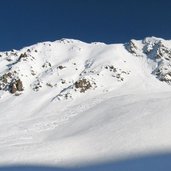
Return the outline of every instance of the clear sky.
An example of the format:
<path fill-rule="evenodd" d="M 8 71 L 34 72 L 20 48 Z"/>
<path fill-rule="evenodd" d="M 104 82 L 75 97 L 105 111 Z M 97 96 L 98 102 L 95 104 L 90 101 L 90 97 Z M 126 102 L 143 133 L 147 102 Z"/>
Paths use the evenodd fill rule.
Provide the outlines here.
<path fill-rule="evenodd" d="M 45 41 L 49 40 L 52 41 L 63 38 L 69 38 L 78 39 L 87 42 L 99 41 L 107 43 L 127 42 L 130 38 L 141 39 L 147 36 L 151 36 L 162 37 L 167 39 L 171 39 L 171 0 L 0 0 L 0 50 L 18 49 L 41 41 Z"/>

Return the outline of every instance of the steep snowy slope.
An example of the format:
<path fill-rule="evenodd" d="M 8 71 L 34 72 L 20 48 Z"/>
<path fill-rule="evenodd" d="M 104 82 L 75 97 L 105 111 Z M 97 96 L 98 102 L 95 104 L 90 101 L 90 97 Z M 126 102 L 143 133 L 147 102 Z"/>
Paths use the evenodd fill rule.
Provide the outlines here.
<path fill-rule="evenodd" d="M 141 41 L 133 40 L 125 44 L 115 44 L 107 45 L 103 43 L 93 43 L 89 44 L 77 40 L 65 39 L 53 42 L 46 42 L 38 44 L 18 50 L 14 50 L 7 52 L 0 52 L 0 144 L 0 165 L 19 164 L 29 164 L 50 165 L 67 168 L 74 167 L 79 168 L 95 164 L 101 164 L 107 162 L 114 162 L 122 159 L 156 153 L 163 153 L 171 151 L 171 138 L 170 134 L 171 126 L 171 109 L 170 105 L 171 93 L 171 41 L 150 37 Z M 86 168 L 91 171 L 91 166 Z M 105 166 L 101 170 L 107 170 Z M 109 169 L 113 170 L 114 166 Z"/>

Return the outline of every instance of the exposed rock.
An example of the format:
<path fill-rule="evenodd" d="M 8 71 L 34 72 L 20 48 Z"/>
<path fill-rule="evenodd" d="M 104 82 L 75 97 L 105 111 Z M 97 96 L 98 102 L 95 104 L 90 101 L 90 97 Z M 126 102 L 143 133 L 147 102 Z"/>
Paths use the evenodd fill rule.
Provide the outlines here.
<path fill-rule="evenodd" d="M 36 74 L 37 73 L 33 70 L 31 70 L 31 75 L 35 76 Z"/>
<path fill-rule="evenodd" d="M 27 52 L 31 52 L 31 50 L 29 49 L 27 49 Z"/>
<path fill-rule="evenodd" d="M 12 94 L 16 93 L 17 89 L 16 85 L 17 84 L 13 83 L 11 85 L 11 92 Z"/>
<path fill-rule="evenodd" d="M 67 68 L 61 65 L 57 67 L 61 70 L 65 68 Z"/>
<path fill-rule="evenodd" d="M 42 84 L 41 86 L 42 82 L 40 80 L 36 80 L 31 86 L 33 90 L 37 92 L 38 91 L 39 91 L 41 87 L 42 89 Z"/>
<path fill-rule="evenodd" d="M 82 79 L 75 82 L 75 87 L 76 89 L 80 89 L 81 94 L 83 92 L 84 92 L 92 87 L 92 86 L 90 82 L 91 81 L 89 81 L 86 79 Z"/>
<path fill-rule="evenodd" d="M 18 57 L 21 58 L 27 57 L 27 54 L 26 53 L 23 53 Z"/>
<path fill-rule="evenodd" d="M 4 90 L 5 86 L 5 84 L 4 83 L 0 83 L 0 90 Z"/>
<path fill-rule="evenodd" d="M 16 85 L 17 91 L 23 91 L 23 84 L 21 80 L 19 79 L 17 80 L 16 81 Z"/>
<path fill-rule="evenodd" d="M 64 84 L 66 83 L 66 80 L 61 80 L 61 83 Z"/>
<path fill-rule="evenodd" d="M 5 74 L 1 77 L 1 81 L 4 83 L 7 83 L 7 80 L 8 76 L 9 75 Z"/>
<path fill-rule="evenodd" d="M 142 41 L 140 46 L 136 46 L 136 42 L 135 40 L 131 40 L 126 46 L 126 49 L 135 56 L 140 56 L 147 57 L 147 59 L 153 60 L 154 64 L 156 64 L 153 68 L 152 74 L 153 74 L 161 81 L 167 82 L 167 83 L 171 84 L 171 49 L 170 47 L 165 40 L 158 38 L 153 37 L 151 38 L 146 38 Z"/>
<path fill-rule="evenodd" d="M 48 62 L 46 62 L 41 66 L 44 68 L 48 68 L 52 66 L 50 62 L 46 61 Z"/>
<path fill-rule="evenodd" d="M 7 73 L 7 76 L 10 78 L 12 78 L 12 73 L 8 72 L 10 73 Z"/>
<path fill-rule="evenodd" d="M 137 52 L 138 48 L 136 45 L 136 44 L 135 40 L 130 40 L 130 42 L 126 44 L 126 48 L 128 51 L 136 56 L 137 56 Z"/>
<path fill-rule="evenodd" d="M 10 88 L 10 92 L 13 94 L 17 92 L 18 91 L 23 91 L 23 84 L 21 80 L 19 79 L 17 80 L 15 80 L 15 81 L 11 83 Z"/>
<path fill-rule="evenodd" d="M 47 86 L 53 88 L 53 85 L 50 83 L 46 83 Z"/>
<path fill-rule="evenodd" d="M 22 53 L 19 57 L 18 61 L 20 61 L 22 59 L 27 57 L 26 51 L 25 53 Z"/>

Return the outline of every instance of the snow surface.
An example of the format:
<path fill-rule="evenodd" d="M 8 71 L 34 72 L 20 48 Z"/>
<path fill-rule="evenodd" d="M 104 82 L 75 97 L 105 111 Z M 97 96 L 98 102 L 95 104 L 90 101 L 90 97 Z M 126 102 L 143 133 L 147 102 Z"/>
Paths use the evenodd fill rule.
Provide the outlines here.
<path fill-rule="evenodd" d="M 171 41 L 166 40 L 153 37 L 149 37 L 141 41 L 133 40 L 126 44 L 115 44 L 93 43 L 89 44 L 76 40 L 68 39 L 64 39 L 53 42 L 44 42 L 19 50 L 14 50 L 7 52 L 0 52 L 0 73 L 3 86 L 0 91 L 0 170 L 24 170 L 30 167 L 30 170 L 42 170 L 42 166 L 45 170 L 105 170 L 158 170 L 162 171 L 171 169 L 171 93 L 170 79 L 171 65 L 170 53 L 171 49 Z M 18 91 L 11 95 L 10 88 L 11 84 L 15 79 L 20 79 L 23 84 L 23 91 Z M 83 92 L 76 86 L 76 82 L 84 79 L 92 85 Z M 12 73 L 12 76 L 3 81 L 3 74 Z M 22 58 L 21 54 L 27 54 Z M 24 168 L 18 166 L 28 166 Z"/>

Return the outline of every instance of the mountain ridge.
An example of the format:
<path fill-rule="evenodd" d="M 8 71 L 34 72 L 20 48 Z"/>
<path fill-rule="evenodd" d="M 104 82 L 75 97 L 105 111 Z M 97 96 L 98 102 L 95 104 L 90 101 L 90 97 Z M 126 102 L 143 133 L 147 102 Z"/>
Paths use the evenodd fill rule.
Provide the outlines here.
<path fill-rule="evenodd" d="M 1 72 L 1 82 L 0 87 L 2 90 L 11 92 L 13 94 L 17 92 L 21 92 L 25 89 L 29 89 L 28 88 L 27 84 L 31 87 L 34 91 L 38 91 L 42 87 L 41 82 L 41 77 L 50 74 L 54 74 L 55 73 L 49 70 L 56 70 L 58 73 L 66 70 L 66 65 L 70 65 L 73 60 L 71 68 L 75 68 L 75 71 L 71 71 L 76 75 L 81 78 L 67 80 L 69 82 L 68 87 L 83 88 L 79 91 L 85 92 L 87 88 L 98 87 L 92 77 L 92 83 L 81 75 L 89 75 L 85 73 L 88 72 L 91 76 L 95 72 L 99 76 L 103 69 L 109 70 L 113 73 L 112 77 L 115 77 L 118 81 L 122 81 L 125 79 L 120 75 L 128 75 L 131 73 L 128 69 L 125 71 L 118 67 L 118 73 L 115 66 L 111 65 L 112 61 L 111 59 L 103 59 L 103 61 L 106 65 L 101 64 L 101 68 L 96 67 L 95 71 L 91 70 L 91 65 L 94 65 L 93 61 L 101 60 L 102 57 L 97 58 L 98 53 L 94 58 L 92 54 L 89 57 L 87 53 L 91 53 L 91 50 L 96 53 L 94 49 L 98 49 L 99 56 L 102 56 L 106 49 L 112 51 L 114 57 L 121 55 L 117 51 L 115 55 L 115 50 L 118 51 L 117 46 L 120 47 L 124 46 L 127 51 L 131 53 L 131 55 L 139 57 L 143 57 L 147 60 L 151 60 L 151 65 L 153 62 L 153 68 L 152 74 L 156 76 L 159 80 L 169 83 L 171 79 L 170 72 L 171 68 L 170 67 L 169 61 L 171 57 L 171 50 L 167 47 L 170 42 L 160 38 L 152 37 L 148 37 L 141 41 L 131 40 L 127 43 L 123 44 L 114 44 L 108 45 L 103 43 L 95 42 L 89 44 L 82 42 L 78 40 L 70 39 L 63 39 L 52 42 L 44 42 L 40 43 L 27 47 L 23 48 L 19 51 L 15 50 L 0 53 L 1 58 L 1 62 L 3 65 Z M 55 84 L 51 84 L 50 81 L 45 83 L 49 87 L 57 86 L 57 81 Z M 87 60 L 82 57 L 82 59 L 74 59 L 74 55 L 79 57 L 79 56 L 86 56 Z M 75 62 L 81 63 L 80 60 L 85 60 L 81 65 L 82 68 L 78 69 L 80 65 Z M 66 80 L 61 77 L 61 84 L 65 84 Z M 27 74 L 23 75 L 24 71 L 22 69 L 27 70 Z M 27 83 L 22 82 L 21 78 L 25 80 L 27 79 Z M 67 87 L 66 85 L 65 88 L 59 92 L 64 92 Z M 32 80 L 33 82 L 28 83 L 28 79 Z M 6 67 L 3 66 L 5 62 Z M 125 64 L 126 60 L 123 59 Z M 22 68 L 21 72 L 19 68 Z M 110 47 L 114 47 L 113 49 Z"/>
<path fill-rule="evenodd" d="M 0 52 L 0 119 L 0 151 L 1 155 L 0 162 L 1 165 L 18 164 L 25 164 L 38 165 L 45 164 L 49 166 L 53 165 L 66 168 L 75 168 L 91 164 L 106 163 L 124 158 L 168 152 L 171 150 L 170 125 L 171 118 L 170 114 L 171 110 L 170 106 L 171 90 L 170 82 L 171 64 L 171 42 L 158 38 L 152 37 L 141 40 L 131 40 L 127 43 L 123 44 L 85 43 L 80 41 L 64 39 L 58 41 L 41 43 L 18 50 L 14 50 L 6 52 Z M 104 171 L 106 167 L 102 167 Z"/>

